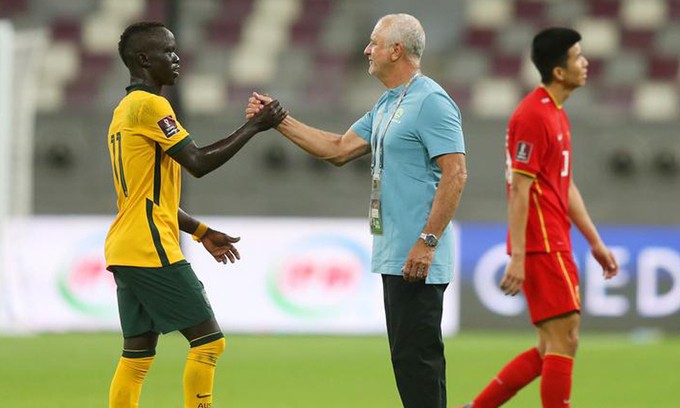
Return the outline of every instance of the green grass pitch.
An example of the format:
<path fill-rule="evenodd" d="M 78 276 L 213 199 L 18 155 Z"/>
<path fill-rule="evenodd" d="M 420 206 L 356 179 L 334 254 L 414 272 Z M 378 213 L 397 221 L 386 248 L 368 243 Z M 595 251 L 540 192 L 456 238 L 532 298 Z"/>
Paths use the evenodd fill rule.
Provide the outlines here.
<path fill-rule="evenodd" d="M 400 406 L 389 363 L 387 341 L 384 337 L 262 336 L 229 335 L 227 339 L 227 349 L 218 366 L 214 406 L 241 408 L 346 408 L 350 407 L 391 408 Z M 64 334 L 21 337 L 0 337 L 0 406 L 18 408 L 106 407 L 109 382 L 118 359 L 121 342 L 118 334 Z M 669 337 L 646 343 L 633 342 L 628 335 L 582 334 L 574 378 L 573 406 L 579 408 L 680 407 L 680 337 Z M 449 405 L 453 407 L 468 400 L 485 385 L 508 359 L 529 347 L 535 339 L 529 334 L 465 332 L 446 341 Z M 174 334 L 161 337 L 156 359 L 145 384 L 140 405 L 145 408 L 181 407 L 181 377 L 187 345 L 181 336 Z M 512 400 L 506 407 L 525 408 L 540 407 L 537 380 Z"/>

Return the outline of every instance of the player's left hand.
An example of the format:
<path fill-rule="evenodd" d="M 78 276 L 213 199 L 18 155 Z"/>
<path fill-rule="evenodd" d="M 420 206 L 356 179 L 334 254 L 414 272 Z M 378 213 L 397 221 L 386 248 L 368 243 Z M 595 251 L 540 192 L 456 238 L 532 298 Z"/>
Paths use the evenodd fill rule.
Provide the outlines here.
<path fill-rule="evenodd" d="M 232 264 L 238 259 L 240 259 L 240 254 L 233 244 L 239 241 L 241 237 L 232 237 L 219 231 L 209 229 L 201 239 L 201 242 L 206 249 L 215 259 L 218 262 L 226 264 L 228 259 Z"/>
<path fill-rule="evenodd" d="M 418 240 L 409 253 L 406 261 L 402 269 L 403 276 L 406 281 L 413 282 L 421 280 L 425 280 L 428 275 L 430 267 L 432 263 L 435 251 L 435 249 L 426 246 L 422 240 L 418 239 Z"/>
<path fill-rule="evenodd" d="M 610 279 L 617 275 L 619 270 L 619 266 L 612 252 L 601 241 L 591 247 L 591 252 L 596 261 L 600 264 L 603 269 L 603 275 L 605 279 Z"/>

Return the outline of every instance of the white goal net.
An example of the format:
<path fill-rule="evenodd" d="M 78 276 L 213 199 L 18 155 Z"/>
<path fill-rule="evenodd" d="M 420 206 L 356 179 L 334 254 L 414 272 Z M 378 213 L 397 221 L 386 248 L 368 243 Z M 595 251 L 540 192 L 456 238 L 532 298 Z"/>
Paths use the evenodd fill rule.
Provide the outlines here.
<path fill-rule="evenodd" d="M 9 20 L 0 20 L 0 331 L 8 328 L 13 316 L 12 301 L 18 294 L 13 293 L 14 279 L 21 278 L 11 276 L 5 255 L 11 235 L 6 227 L 8 220 L 13 217 L 19 217 L 31 214 L 33 206 L 33 146 L 40 64 L 48 42 L 45 30 L 36 30 L 16 31 Z"/>

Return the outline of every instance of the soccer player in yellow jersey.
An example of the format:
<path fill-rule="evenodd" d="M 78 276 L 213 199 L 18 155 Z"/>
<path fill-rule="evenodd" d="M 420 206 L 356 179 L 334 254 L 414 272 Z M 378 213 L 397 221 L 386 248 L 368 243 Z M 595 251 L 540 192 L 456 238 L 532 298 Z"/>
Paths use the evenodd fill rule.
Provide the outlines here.
<path fill-rule="evenodd" d="M 278 103 L 268 105 L 262 112 L 249 120 L 229 136 L 209 146 L 199 148 L 178 121 L 169 102 L 160 95 L 162 87 L 174 85 L 179 73 L 179 59 L 173 34 L 160 23 L 144 22 L 130 25 L 120 37 L 119 53 L 130 73 L 130 85 L 125 96 L 114 111 L 107 138 L 117 199 L 118 213 L 110 228 L 105 245 L 106 262 L 116 281 L 119 312 L 124 339 L 123 351 L 110 388 L 109 408 L 138 407 L 142 384 L 154 357 L 159 334 L 179 330 L 190 345 L 183 376 L 185 408 L 211 408 L 216 361 L 225 348 L 225 341 L 206 296 L 203 286 L 182 254 L 179 239 L 179 230 L 194 235 L 218 262 L 234 262 L 240 256 L 233 244 L 240 239 L 209 228 L 180 209 L 181 167 L 197 178 L 208 173 L 226 162 L 257 133 L 278 125 L 287 114 Z"/>

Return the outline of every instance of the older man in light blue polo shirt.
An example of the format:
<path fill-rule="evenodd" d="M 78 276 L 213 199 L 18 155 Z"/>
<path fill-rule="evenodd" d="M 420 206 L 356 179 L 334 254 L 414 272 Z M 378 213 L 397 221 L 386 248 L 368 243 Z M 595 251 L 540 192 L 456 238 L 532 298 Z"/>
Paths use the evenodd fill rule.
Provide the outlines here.
<path fill-rule="evenodd" d="M 364 53 L 369 60 L 369 73 L 380 80 L 388 89 L 371 110 L 342 135 L 311 127 L 289 116 L 275 129 L 312 155 L 339 166 L 366 154 L 372 153 L 372 186 L 369 209 L 369 223 L 374 236 L 372 270 L 382 276 L 386 321 L 393 369 L 402 404 L 407 408 L 446 408 L 445 362 L 441 326 L 444 290 L 453 278 L 453 239 L 450 223 L 456 209 L 466 181 L 465 152 L 460 111 L 452 100 L 438 84 L 420 73 L 420 60 L 425 44 L 425 35 L 419 20 L 407 14 L 393 14 L 382 17 L 376 24 Z M 254 93 L 246 110 L 246 116 L 255 115 L 271 98 Z"/>
<path fill-rule="evenodd" d="M 409 252 L 425 227 L 441 177 L 441 170 L 434 159 L 444 154 L 465 153 L 460 111 L 453 101 L 437 83 L 417 72 L 409 83 L 387 90 L 371 110 L 350 128 L 374 147 L 373 154 L 372 171 L 374 179 L 378 173 L 381 180 L 381 204 L 384 233 L 374 236 L 372 270 L 377 273 L 402 276 Z M 426 279 L 427 283 L 438 284 L 449 283 L 453 277 L 453 245 L 451 227 L 448 223 L 443 233 L 438 239 L 437 249 Z M 400 103 L 401 94 L 406 91 Z"/>

